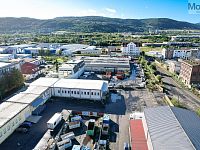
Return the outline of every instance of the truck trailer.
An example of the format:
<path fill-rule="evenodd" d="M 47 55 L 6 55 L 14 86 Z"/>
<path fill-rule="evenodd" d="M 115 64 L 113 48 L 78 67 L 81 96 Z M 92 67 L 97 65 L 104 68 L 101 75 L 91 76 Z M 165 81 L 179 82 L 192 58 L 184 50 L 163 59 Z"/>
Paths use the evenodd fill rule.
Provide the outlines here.
<path fill-rule="evenodd" d="M 59 123 L 62 119 L 62 114 L 60 113 L 55 113 L 51 119 L 47 122 L 47 125 L 48 129 L 52 129 L 53 130 Z"/>

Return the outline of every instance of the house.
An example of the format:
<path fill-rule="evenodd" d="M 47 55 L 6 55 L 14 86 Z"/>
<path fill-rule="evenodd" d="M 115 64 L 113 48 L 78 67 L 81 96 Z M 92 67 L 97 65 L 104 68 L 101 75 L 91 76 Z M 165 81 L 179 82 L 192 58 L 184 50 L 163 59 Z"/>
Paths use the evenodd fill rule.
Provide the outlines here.
<path fill-rule="evenodd" d="M 122 54 L 126 56 L 139 56 L 140 55 L 140 51 L 139 47 L 135 46 L 137 45 L 135 44 L 132 42 L 128 44 L 123 44 L 121 48 Z"/>
<path fill-rule="evenodd" d="M 192 84 L 199 84 L 200 82 L 200 60 L 192 60 L 194 61 L 184 60 L 186 61 L 182 61 L 181 65 L 180 74 L 179 76 L 184 83 L 189 86 Z"/>
<path fill-rule="evenodd" d="M 21 67 L 21 71 L 25 79 L 25 80 L 29 80 L 34 79 L 39 75 L 42 73 L 42 72 L 37 65 L 29 62 L 25 62 Z"/>

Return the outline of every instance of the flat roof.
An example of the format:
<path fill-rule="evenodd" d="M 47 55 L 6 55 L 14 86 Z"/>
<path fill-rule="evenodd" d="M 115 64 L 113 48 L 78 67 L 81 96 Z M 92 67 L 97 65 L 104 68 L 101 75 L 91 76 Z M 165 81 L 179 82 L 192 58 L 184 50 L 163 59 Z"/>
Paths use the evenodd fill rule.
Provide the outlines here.
<path fill-rule="evenodd" d="M 33 101 L 39 97 L 39 94 L 25 93 L 20 93 L 16 95 L 5 101 L 7 102 L 11 102 L 23 104 L 29 104 L 33 102 Z"/>
<path fill-rule="evenodd" d="M 31 83 L 30 86 L 43 86 L 50 87 L 51 86 L 59 80 L 58 78 L 48 78 L 42 77 L 38 79 Z"/>
<path fill-rule="evenodd" d="M 10 65 L 12 63 L 4 62 L 0 62 L 0 67 L 4 67 Z"/>
<path fill-rule="evenodd" d="M 131 143 L 132 147 L 131 148 L 135 150 L 148 150 L 147 141 L 145 137 L 144 129 L 143 127 L 142 120 L 140 119 L 135 119 L 137 120 L 131 119 L 130 122 L 130 127 Z"/>
<path fill-rule="evenodd" d="M 29 105 L 24 103 L 8 102 L 2 102 L 4 103 L 0 104 L 0 127 L 1 127 L 5 124 L 11 119 L 24 109 Z"/>
<path fill-rule="evenodd" d="M 91 80 L 75 79 L 61 79 L 53 85 L 55 86 L 53 87 L 60 87 L 74 89 L 88 89 L 101 90 L 104 86 L 105 83 L 109 84 L 107 83 L 109 82 L 102 80 Z"/>
<path fill-rule="evenodd" d="M 34 94 L 39 95 L 46 91 L 49 87 L 43 86 L 29 86 L 27 90 L 21 93 L 32 94 Z"/>

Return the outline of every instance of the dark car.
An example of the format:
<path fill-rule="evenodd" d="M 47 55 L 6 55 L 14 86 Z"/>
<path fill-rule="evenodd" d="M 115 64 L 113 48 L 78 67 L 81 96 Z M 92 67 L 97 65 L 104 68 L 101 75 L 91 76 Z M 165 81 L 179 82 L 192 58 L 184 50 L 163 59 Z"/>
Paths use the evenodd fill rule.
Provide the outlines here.
<path fill-rule="evenodd" d="M 18 127 L 22 128 L 26 128 L 29 129 L 32 125 L 33 124 L 29 122 L 25 122 L 23 123 Z"/>

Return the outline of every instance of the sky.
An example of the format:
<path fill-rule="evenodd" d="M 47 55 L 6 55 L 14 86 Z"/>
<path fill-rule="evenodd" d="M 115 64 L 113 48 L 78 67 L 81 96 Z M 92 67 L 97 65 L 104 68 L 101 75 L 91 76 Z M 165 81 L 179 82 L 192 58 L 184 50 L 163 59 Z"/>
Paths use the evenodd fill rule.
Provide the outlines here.
<path fill-rule="evenodd" d="M 168 18 L 195 23 L 200 23 L 200 14 L 188 14 L 188 0 L 0 0 L 0 17 L 28 17 L 40 19 L 49 19 L 57 17 L 70 16 L 102 16 L 116 18 L 121 18 L 125 19 L 128 18 L 132 19 L 155 18 Z"/>

